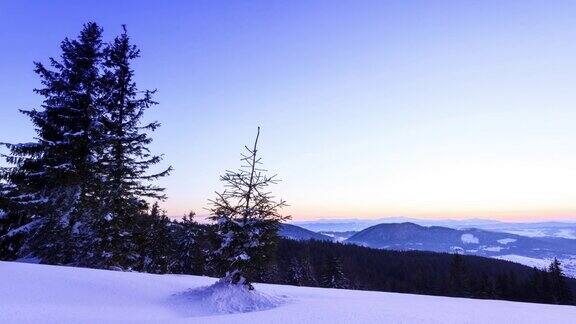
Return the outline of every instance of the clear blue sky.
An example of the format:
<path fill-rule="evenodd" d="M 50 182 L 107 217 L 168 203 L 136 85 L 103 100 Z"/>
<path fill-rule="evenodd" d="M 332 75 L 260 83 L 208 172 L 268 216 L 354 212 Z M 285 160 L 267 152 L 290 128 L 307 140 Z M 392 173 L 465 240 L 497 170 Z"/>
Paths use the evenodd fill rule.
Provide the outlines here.
<path fill-rule="evenodd" d="M 266 166 L 285 180 L 273 190 L 292 205 L 285 211 L 298 219 L 325 217 L 371 217 L 399 215 L 421 217 L 486 217 L 504 219 L 574 219 L 576 208 L 576 1 L 63 1 L 1 1 L 0 6 L 0 141 L 30 141 L 34 134 L 29 121 L 16 109 L 38 107 L 41 98 L 31 92 L 39 84 L 31 63 L 59 55 L 60 40 L 77 35 L 83 23 L 96 20 L 105 30 L 105 39 L 112 39 L 125 23 L 143 55 L 135 67 L 140 88 L 157 88 L 159 105 L 147 115 L 164 123 L 155 136 L 154 151 L 165 154 L 165 165 L 172 164 L 176 172 L 163 182 L 170 198 L 163 204 L 172 216 L 193 209 L 202 214 L 208 198 L 222 188 L 217 177 L 226 169 L 235 168 L 243 145 L 252 142 L 257 126 L 262 126 L 261 150 Z"/>

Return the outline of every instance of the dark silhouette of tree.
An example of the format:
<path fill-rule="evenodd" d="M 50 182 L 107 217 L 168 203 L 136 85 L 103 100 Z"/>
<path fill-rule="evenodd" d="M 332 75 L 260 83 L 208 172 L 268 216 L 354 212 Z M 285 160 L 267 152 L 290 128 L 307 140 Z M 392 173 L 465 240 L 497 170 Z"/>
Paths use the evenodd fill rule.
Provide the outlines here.
<path fill-rule="evenodd" d="M 135 270 L 153 273 L 167 273 L 172 271 L 172 267 L 176 259 L 174 255 L 176 248 L 173 235 L 170 227 L 171 223 L 170 219 L 166 216 L 166 212 L 160 208 L 157 201 L 151 207 L 149 212 L 140 216 L 135 219 L 136 225 L 136 230 L 133 234 L 133 238 L 136 248 L 136 263 L 134 263 Z"/>
<path fill-rule="evenodd" d="M 347 280 L 347 288 L 356 289 L 448 296 L 457 296 L 477 298 L 499 299 L 528 302 L 553 303 L 552 299 L 548 297 L 546 291 L 534 285 L 534 278 L 549 278 L 548 272 L 505 261 L 475 256 L 460 255 L 461 261 L 456 260 L 453 254 L 418 251 L 401 251 L 381 250 L 340 243 L 313 241 L 299 241 L 280 239 L 276 259 L 280 276 L 272 281 L 265 280 L 264 282 L 283 284 L 293 284 L 290 267 L 295 258 L 302 265 L 308 262 L 315 271 L 311 271 L 315 280 L 302 285 L 318 287 L 326 287 L 325 281 L 326 265 L 331 258 L 336 257 L 341 261 L 342 270 Z M 450 286 L 449 276 L 458 277 L 463 267 L 467 284 L 459 285 L 461 290 L 456 290 L 456 285 Z M 569 291 L 573 294 L 576 289 L 576 279 L 565 278 Z M 540 280 L 546 287 L 551 287 L 550 279 Z"/>
<path fill-rule="evenodd" d="M 549 276 L 550 280 L 550 285 L 552 300 L 554 303 L 561 304 L 568 304 L 572 303 L 573 297 L 567 285 L 565 277 L 562 270 L 560 261 L 555 257 L 548 269 Z"/>
<path fill-rule="evenodd" d="M 460 254 L 454 254 L 451 261 L 450 267 L 448 288 L 451 294 L 458 296 L 468 296 L 470 287 L 469 286 L 469 281 L 467 269 L 464 260 Z"/>
<path fill-rule="evenodd" d="M 153 141 L 147 133 L 155 130 L 161 125 L 157 122 L 143 124 L 142 117 L 147 109 L 157 104 L 152 98 L 154 91 L 139 91 L 134 80 L 134 72 L 131 67 L 133 61 L 140 56 L 140 52 L 136 46 L 131 44 L 125 25 L 123 33 L 104 49 L 104 74 L 100 80 L 103 93 L 101 102 L 103 112 L 99 121 L 102 126 L 102 143 L 103 151 L 98 160 L 98 172 L 101 178 L 105 179 L 100 192 L 100 199 L 104 202 L 105 210 L 100 217 L 94 217 L 90 220 L 94 236 L 90 240 L 90 244 L 95 247 L 89 253 L 87 264 L 104 268 L 131 269 L 136 266 L 136 246 L 133 241 L 135 232 L 137 232 L 135 218 L 146 213 L 149 205 L 144 198 L 165 199 L 164 188 L 156 186 L 153 181 L 168 175 L 173 168 L 170 167 L 158 173 L 151 174 L 147 171 L 162 160 L 160 155 L 151 155 L 148 145 Z M 153 222 L 165 222 L 161 216 Z"/>
<path fill-rule="evenodd" d="M 304 271 L 302 266 L 298 258 L 294 257 L 290 260 L 290 261 L 288 269 L 288 274 L 287 283 L 292 285 L 296 285 L 298 286 L 302 285 L 303 279 L 303 273 Z"/>
<path fill-rule="evenodd" d="M 326 259 L 322 272 L 322 276 L 321 281 L 323 287 L 332 288 L 348 288 L 348 281 L 344 273 L 343 266 L 341 261 L 338 257 L 334 256 Z"/>

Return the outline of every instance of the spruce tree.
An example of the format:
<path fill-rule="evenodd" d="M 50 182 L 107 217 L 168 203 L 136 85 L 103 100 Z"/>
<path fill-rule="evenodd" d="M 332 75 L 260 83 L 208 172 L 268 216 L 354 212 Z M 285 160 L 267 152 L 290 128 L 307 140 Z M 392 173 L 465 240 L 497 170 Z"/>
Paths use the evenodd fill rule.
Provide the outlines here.
<path fill-rule="evenodd" d="M 175 246 L 170 227 L 171 223 L 164 210 L 160 209 L 158 202 L 155 202 L 150 209 L 149 213 L 138 218 L 136 230 L 133 234 L 133 238 L 136 248 L 137 246 L 138 263 L 134 265 L 134 269 L 139 271 L 162 274 L 170 272 L 174 262 L 170 259 L 174 254 Z"/>
<path fill-rule="evenodd" d="M 203 239 L 204 235 L 202 228 L 194 219 L 195 215 L 194 211 L 184 216 L 181 221 L 175 222 L 174 241 L 175 239 L 176 249 L 174 271 L 178 273 L 201 275 L 204 273 L 204 263 L 205 255 L 200 241 Z"/>
<path fill-rule="evenodd" d="M 309 257 L 309 253 L 308 251 L 301 262 L 303 272 L 302 275 L 302 280 L 301 285 L 306 286 L 318 286 L 318 282 L 316 278 L 315 272 Z"/>
<path fill-rule="evenodd" d="M 304 275 L 304 270 L 301 263 L 300 262 L 297 257 L 292 257 L 288 266 L 288 276 L 287 280 L 288 284 L 299 286 L 303 285 Z"/>
<path fill-rule="evenodd" d="M 43 87 L 34 91 L 45 98 L 40 109 L 23 111 L 34 123 L 37 135 L 35 143 L 5 144 L 9 150 L 6 160 L 12 166 L 0 169 L 0 208 L 5 211 L 0 221 L 0 258 L 34 257 L 43 263 L 80 265 L 101 268 L 132 269 L 137 265 L 139 258 L 134 235 L 141 232 L 135 219 L 150 216 L 145 198 L 164 199 L 163 188 L 154 185 L 153 181 L 168 174 L 172 168 L 156 173 L 149 173 L 149 168 L 160 162 L 161 157 L 150 153 L 148 146 L 152 139 L 147 135 L 160 125 L 156 122 L 145 124 L 140 121 L 146 109 L 155 104 L 152 99 L 153 91 L 140 92 L 134 83 L 131 62 L 139 56 L 139 50 L 130 43 L 126 30 L 109 45 L 102 42 L 102 30 L 94 23 L 87 23 L 76 40 L 65 39 L 62 43 L 60 60 L 50 59 L 51 68 L 37 62 L 35 71 L 41 78 Z M 166 220 L 159 215 L 155 222 L 161 223 Z"/>
<path fill-rule="evenodd" d="M 101 157 L 98 161 L 99 165 L 98 173 L 101 179 L 105 179 L 101 189 L 101 199 L 106 207 L 105 211 L 90 221 L 94 237 L 90 239 L 95 248 L 90 264 L 103 268 L 133 269 L 138 259 L 134 237 L 137 231 L 135 218 L 145 215 L 148 208 L 145 198 L 165 200 L 164 188 L 154 185 L 153 181 L 168 175 L 172 169 L 171 167 L 157 173 L 148 173 L 150 167 L 161 162 L 161 156 L 151 154 L 148 146 L 152 141 L 147 132 L 153 131 L 161 125 L 157 122 L 143 124 L 142 119 L 144 112 L 156 103 L 152 97 L 155 91 L 139 91 L 134 80 L 134 72 L 131 67 L 132 61 L 140 57 L 140 52 L 136 46 L 131 44 L 125 25 L 124 30 L 104 51 L 104 64 L 105 72 L 102 79 L 103 98 L 101 102 L 103 111 L 101 123 L 103 131 L 101 144 L 104 149 Z M 151 213 L 148 217 L 157 217 L 153 222 L 164 223 L 164 217 Z"/>
<path fill-rule="evenodd" d="M 212 255 L 219 269 L 226 274 L 221 282 L 229 284 L 242 285 L 249 289 L 253 289 L 251 282 L 272 259 L 274 255 L 274 249 L 277 237 L 277 232 L 280 222 L 290 217 L 280 215 L 279 211 L 285 204 L 284 200 L 275 201 L 271 193 L 267 191 L 268 186 L 277 182 L 276 176 L 267 176 L 264 170 L 260 168 L 261 161 L 257 148 L 260 129 L 259 127 L 253 148 L 246 147 L 247 153 L 242 155 L 242 162 L 246 164 L 236 171 L 227 171 L 221 178 L 227 188 L 221 193 L 217 193 L 217 198 L 211 201 L 211 219 L 216 222 L 218 241 L 218 246 Z"/>
<path fill-rule="evenodd" d="M 548 269 L 550 281 L 551 288 L 552 302 L 559 304 L 571 304 L 572 300 L 572 296 L 567 284 L 566 279 L 562 270 L 560 261 L 555 257 Z"/>
<path fill-rule="evenodd" d="M 348 288 L 348 281 L 345 275 L 343 270 L 343 266 L 341 261 L 338 257 L 334 256 L 326 259 L 324 264 L 324 268 L 322 272 L 322 286 L 328 288 Z"/>
<path fill-rule="evenodd" d="M 450 266 L 449 279 L 449 285 L 448 289 L 450 294 L 457 296 L 468 296 L 470 293 L 470 289 L 468 279 L 468 271 L 465 263 L 462 256 L 459 254 L 454 254 L 452 258 Z"/>
<path fill-rule="evenodd" d="M 90 214 L 98 212 L 100 206 L 94 198 L 99 182 L 96 161 L 101 151 L 100 143 L 101 125 L 99 121 L 101 114 L 99 102 L 101 92 L 99 67 L 103 56 L 101 35 L 103 30 L 94 23 L 87 23 L 76 40 L 65 39 L 62 43 L 60 60 L 50 59 L 50 68 L 35 62 L 35 71 L 41 79 L 43 87 L 34 91 L 44 98 L 41 108 L 21 111 L 33 121 L 37 135 L 35 142 L 19 144 L 5 144 L 10 152 L 6 159 L 12 166 L 2 169 L 1 176 L 9 185 L 7 196 L 7 212 L 12 224 L 7 226 L 14 235 L 4 234 L 3 239 L 8 240 L 25 237 L 26 243 L 17 254 L 21 257 L 31 254 L 46 263 L 61 264 L 77 263 L 80 239 L 85 233 L 85 220 L 90 218 Z"/>

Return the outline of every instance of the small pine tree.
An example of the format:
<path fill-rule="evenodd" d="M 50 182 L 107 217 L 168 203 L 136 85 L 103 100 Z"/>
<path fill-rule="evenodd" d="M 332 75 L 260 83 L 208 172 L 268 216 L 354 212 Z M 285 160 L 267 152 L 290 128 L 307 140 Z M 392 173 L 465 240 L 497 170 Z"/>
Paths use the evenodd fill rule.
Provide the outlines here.
<path fill-rule="evenodd" d="M 225 275 L 222 281 L 229 284 L 242 285 L 249 289 L 253 289 L 251 282 L 273 257 L 279 222 L 290 218 L 279 214 L 279 209 L 286 205 L 283 200 L 274 201 L 272 195 L 267 190 L 268 186 L 277 182 L 275 176 L 265 176 L 265 170 L 259 168 L 261 161 L 258 155 L 257 147 L 260 130 L 259 128 L 252 150 L 246 146 L 247 154 L 243 155 L 242 161 L 247 164 L 236 171 L 227 171 L 221 178 L 227 189 L 221 193 L 217 193 L 217 198 L 211 201 L 211 219 L 217 223 L 218 246 L 212 257 Z"/>

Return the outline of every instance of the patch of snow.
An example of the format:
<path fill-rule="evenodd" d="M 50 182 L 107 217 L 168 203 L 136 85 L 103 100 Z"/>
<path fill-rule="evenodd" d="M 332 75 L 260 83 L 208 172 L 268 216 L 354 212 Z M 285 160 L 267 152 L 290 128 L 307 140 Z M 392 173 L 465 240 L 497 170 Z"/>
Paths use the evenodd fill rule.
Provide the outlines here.
<path fill-rule="evenodd" d="M 566 256 L 561 259 L 561 265 L 563 270 L 566 275 L 572 277 L 572 278 L 576 278 L 576 255 L 572 255 L 570 256 Z"/>
<path fill-rule="evenodd" d="M 464 249 L 462 247 L 456 246 L 451 246 L 450 248 L 452 252 L 457 253 L 459 254 L 464 253 Z"/>
<path fill-rule="evenodd" d="M 36 226 L 40 224 L 42 222 L 39 220 L 35 220 L 33 221 L 28 223 L 24 225 L 12 230 L 5 234 L 6 237 L 11 237 L 19 234 L 26 233 L 30 231 Z"/>
<path fill-rule="evenodd" d="M 250 255 L 249 257 L 246 253 L 243 253 L 239 255 L 235 258 L 238 260 L 248 260 L 250 259 Z"/>
<path fill-rule="evenodd" d="M 515 239 L 510 238 L 506 238 L 504 239 L 497 240 L 497 242 L 504 245 L 518 241 Z"/>
<path fill-rule="evenodd" d="M 338 242 L 344 242 L 350 236 L 341 236 L 334 234 L 336 233 L 322 232 L 318 232 L 321 234 L 329 237 L 332 238 L 333 241 Z"/>
<path fill-rule="evenodd" d="M 558 232 L 553 235 L 553 236 L 561 238 L 570 239 L 576 239 L 576 232 L 572 229 L 560 229 Z"/>
<path fill-rule="evenodd" d="M 550 265 L 551 261 L 552 260 L 540 259 L 517 255 L 504 255 L 500 256 L 496 256 L 495 258 L 498 259 L 505 260 L 513 262 L 518 263 L 532 267 L 535 267 L 539 269 L 545 269 Z"/>
<path fill-rule="evenodd" d="M 505 248 L 498 246 L 490 246 L 488 247 L 483 247 L 482 249 L 486 251 L 495 252 L 499 252 L 503 249 Z"/>
<path fill-rule="evenodd" d="M 191 289 L 183 293 L 176 294 L 170 299 L 175 309 L 185 315 L 189 316 L 242 313 L 266 310 L 276 307 L 282 304 L 285 301 L 281 298 L 266 294 L 256 290 L 249 290 L 245 287 L 241 285 L 231 285 L 220 281 L 210 286 Z"/>
<path fill-rule="evenodd" d="M 479 243 L 479 239 L 472 234 L 462 234 L 461 239 L 463 243 L 468 244 L 477 244 Z"/>
<path fill-rule="evenodd" d="M 546 237 L 547 235 L 544 231 L 537 229 L 521 229 L 517 230 L 507 230 L 503 232 L 507 233 L 512 234 L 529 237 Z"/>

